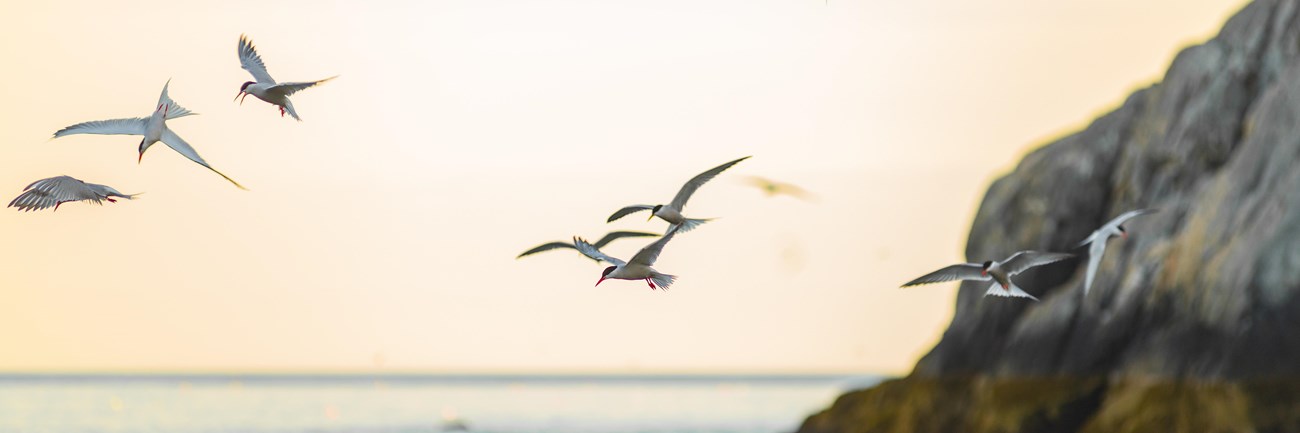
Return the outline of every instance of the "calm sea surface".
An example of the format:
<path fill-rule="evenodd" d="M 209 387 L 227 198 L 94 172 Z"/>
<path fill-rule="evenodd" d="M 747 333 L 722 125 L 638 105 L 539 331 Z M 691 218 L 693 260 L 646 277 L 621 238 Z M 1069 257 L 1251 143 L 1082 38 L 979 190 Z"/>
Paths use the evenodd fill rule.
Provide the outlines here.
<path fill-rule="evenodd" d="M 329 433 L 333 432 L 392 433 L 447 431 L 557 433 L 600 433 L 788 432 L 796 428 L 805 416 L 827 406 L 843 391 L 873 385 L 881 378 L 856 376 L 562 376 L 288 375 L 0 375 L 0 432 L 30 433 L 151 432 L 186 433 L 246 432 L 251 433 Z"/>

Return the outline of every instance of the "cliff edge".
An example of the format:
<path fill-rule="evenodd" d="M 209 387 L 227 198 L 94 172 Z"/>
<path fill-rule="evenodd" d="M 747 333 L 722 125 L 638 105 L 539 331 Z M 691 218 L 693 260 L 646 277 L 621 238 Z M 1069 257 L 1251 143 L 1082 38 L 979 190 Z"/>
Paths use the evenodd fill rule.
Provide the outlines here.
<path fill-rule="evenodd" d="M 920 360 L 910 376 L 841 397 L 833 407 L 809 418 L 799 432 L 1164 431 L 1221 431 L 1300 432 L 1300 1 L 1258 0 L 1238 12 L 1211 41 L 1180 51 L 1161 82 L 1130 95 L 1120 108 L 1099 118 L 1083 130 L 1031 152 L 1010 174 L 992 183 L 975 218 L 965 253 L 971 262 L 1002 258 L 1017 250 L 1070 251 L 1084 259 L 1033 269 L 1015 279 L 1042 303 L 982 296 L 987 283 L 962 283 L 953 320 L 939 344 Z M 1138 208 L 1158 208 L 1162 211 L 1127 222 L 1130 238 L 1111 240 L 1090 294 L 1082 296 L 1086 250 L 1073 247 L 1113 216 Z"/>

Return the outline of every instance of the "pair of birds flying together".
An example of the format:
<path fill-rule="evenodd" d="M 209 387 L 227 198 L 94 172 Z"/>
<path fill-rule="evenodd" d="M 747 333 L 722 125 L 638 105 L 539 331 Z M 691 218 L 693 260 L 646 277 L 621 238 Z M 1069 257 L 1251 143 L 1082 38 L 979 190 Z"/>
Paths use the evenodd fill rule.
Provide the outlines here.
<path fill-rule="evenodd" d="M 711 220 L 686 217 L 683 213 L 687 202 L 698 189 L 724 171 L 750 157 L 746 156 L 726 163 L 699 174 L 685 183 L 670 203 L 655 205 L 631 205 L 618 210 L 608 218 L 608 223 L 628 215 L 643 211 L 651 211 L 647 221 L 657 217 L 671 224 L 667 232 L 654 242 L 644 247 L 629 260 L 625 261 L 601 252 L 600 248 L 615 240 L 623 238 L 658 236 L 654 233 L 623 231 L 611 232 L 600 239 L 594 245 L 579 237 L 574 237 L 572 243 L 554 242 L 541 245 L 524 252 L 516 258 L 560 248 L 571 248 L 598 262 L 606 262 L 612 264 L 603 270 L 597 286 L 607 279 L 644 280 L 652 290 L 657 288 L 667 290 L 678 277 L 657 271 L 653 266 L 665 245 L 676 235 L 691 230 Z"/>
<path fill-rule="evenodd" d="M 1038 299 L 1015 285 L 1011 277 L 1034 267 L 1055 263 L 1074 257 L 1074 254 L 1030 251 L 1020 251 L 1001 261 L 987 261 L 981 264 L 971 263 L 956 264 L 937 270 L 902 285 L 904 287 L 959 280 L 986 281 L 993 280 L 984 296 L 1017 297 L 1027 298 L 1038 301 Z M 1097 270 L 1105 251 L 1107 241 L 1115 236 L 1127 239 L 1127 231 L 1122 224 L 1135 217 L 1156 212 L 1158 209 L 1141 209 L 1124 213 L 1108 222 L 1077 245 L 1076 248 L 1089 245 L 1089 260 L 1085 276 L 1084 297 L 1089 292 Z"/>
<path fill-rule="evenodd" d="M 196 114 L 175 102 L 168 95 L 169 80 L 164 86 L 154 111 L 147 117 L 125 118 L 84 122 L 66 127 L 54 133 L 53 138 L 77 134 L 122 135 L 137 135 L 143 137 L 138 146 L 138 162 L 142 161 L 143 155 L 153 144 L 161 142 L 192 161 L 214 172 L 241 189 L 246 189 L 236 181 L 212 167 L 192 146 L 166 125 L 168 120 Z M 88 201 L 100 204 L 105 200 L 114 202 L 113 197 L 132 199 L 138 194 L 123 194 L 108 186 L 88 183 L 69 176 L 59 176 L 36 181 L 25 188 L 23 193 L 8 204 L 23 211 L 40 210 L 73 201 Z M 238 45 L 238 55 L 242 68 L 248 71 L 256 80 L 243 83 L 235 99 L 251 95 L 279 107 L 282 118 L 286 112 L 295 119 L 301 121 L 288 96 L 336 77 L 332 77 L 316 81 L 277 83 L 268 73 L 264 63 L 250 40 L 241 34 Z"/>

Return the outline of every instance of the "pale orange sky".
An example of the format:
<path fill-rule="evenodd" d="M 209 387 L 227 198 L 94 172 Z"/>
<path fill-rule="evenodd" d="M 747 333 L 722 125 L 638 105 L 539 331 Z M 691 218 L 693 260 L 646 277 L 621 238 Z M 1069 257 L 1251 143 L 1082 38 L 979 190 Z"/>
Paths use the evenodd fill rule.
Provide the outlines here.
<path fill-rule="evenodd" d="M 63 174 L 145 195 L 139 200 L 103 206 L 68 204 L 55 213 L 0 212 L 0 370 L 285 370 L 578 371 L 860 371 L 902 373 L 934 343 L 951 316 L 955 284 L 900 290 L 899 282 L 960 259 L 969 222 L 988 182 L 1045 139 L 1074 129 L 1159 77 L 1179 47 L 1208 38 L 1242 3 L 1238 0 L 917 1 L 895 2 L 760 0 L 638 2 L 557 0 L 553 1 L 269 2 L 6 2 L 0 6 L 0 56 L 8 60 L 0 90 L 0 191 L 7 202 L 35 179 Z M 595 238 L 612 229 L 663 230 L 665 224 L 632 217 L 607 226 L 603 219 L 624 204 L 665 202 L 693 174 L 743 155 L 755 155 L 698 192 L 686 214 L 720 219 L 672 241 L 655 267 L 681 277 L 670 292 L 652 292 L 639 282 L 612 281 L 592 288 L 602 268 L 566 250 L 515 261 L 527 247 L 577 234 Z M 78 135 L 47 141 L 56 129 L 82 121 L 147 115 L 168 78 L 175 101 L 201 114 L 168 122 L 212 164 L 252 190 L 243 192 L 163 146 L 154 146 L 138 166 L 132 137 Z M 262 101 L 230 102 L 247 76 L 234 55 L 239 34 L 252 37 L 273 76 L 283 81 L 341 78 L 293 96 L 303 123 L 293 122 Z M 746 174 L 798 183 L 822 196 L 820 204 L 766 198 L 738 182 Z M 612 244 L 607 252 L 626 258 L 649 241 L 637 238 Z"/>

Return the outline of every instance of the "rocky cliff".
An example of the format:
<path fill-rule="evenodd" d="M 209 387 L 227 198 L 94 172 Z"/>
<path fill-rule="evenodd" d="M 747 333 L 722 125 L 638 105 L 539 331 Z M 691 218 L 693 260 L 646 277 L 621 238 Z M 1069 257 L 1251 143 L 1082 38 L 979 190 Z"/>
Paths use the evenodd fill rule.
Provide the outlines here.
<path fill-rule="evenodd" d="M 1300 431 L 1300 1 L 1258 0 L 1237 13 L 1212 40 L 1179 52 L 1161 83 L 1131 94 L 1121 107 L 1081 130 L 1032 152 L 1010 174 L 996 181 L 987 192 L 973 225 L 965 252 L 970 261 L 996 260 L 1018 250 L 1075 251 L 1073 246 L 1110 218 L 1128 210 L 1153 207 L 1162 211 L 1126 223 L 1131 237 L 1111 241 L 1091 292 L 1083 297 L 1083 260 L 1042 267 L 1016 277 L 1019 285 L 1043 300 L 1039 303 L 982 296 L 985 284 L 962 284 L 954 318 L 938 346 L 921 359 L 909 377 L 841 397 L 831 409 L 808 418 L 800 432 L 1157 431 Z"/>

